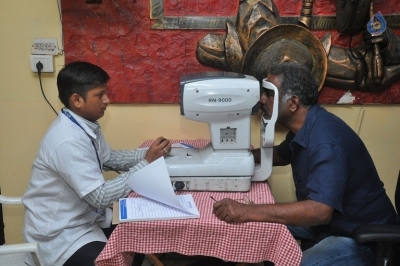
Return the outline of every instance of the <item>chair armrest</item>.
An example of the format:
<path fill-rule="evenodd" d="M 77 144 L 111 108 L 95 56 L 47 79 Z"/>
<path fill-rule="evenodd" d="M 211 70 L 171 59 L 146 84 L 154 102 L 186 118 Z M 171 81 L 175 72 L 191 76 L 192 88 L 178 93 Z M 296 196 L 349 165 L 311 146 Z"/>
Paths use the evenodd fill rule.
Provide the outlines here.
<path fill-rule="evenodd" d="M 1 195 L 0 196 L 0 203 L 5 204 L 22 204 L 22 198 L 20 197 L 12 197 Z"/>
<path fill-rule="evenodd" d="M 23 243 L 19 244 L 9 244 L 1 245 L 0 248 L 0 253 L 1 255 L 5 254 L 24 253 L 37 253 L 38 248 L 38 244 L 36 243 Z"/>
<path fill-rule="evenodd" d="M 31 259 L 31 263 L 33 263 L 32 265 L 40 266 L 44 265 L 40 256 L 38 249 L 38 243 L 23 243 L 19 244 L 9 244 L 1 245 L 0 248 L 0 256 L 6 256 L 6 257 L 2 259 L 7 259 L 7 256 L 13 256 L 8 258 L 10 259 L 11 258 L 10 262 L 15 262 L 8 265 L 22 265 L 20 264 L 13 264 L 17 261 L 15 261 L 16 257 L 13 255 L 20 254 L 24 255 L 23 257 L 18 256 L 17 260 L 21 259 L 21 263 L 25 260 L 25 256 L 24 254 L 31 254 L 30 259 L 28 256 L 28 261 Z"/>
<path fill-rule="evenodd" d="M 354 239 L 359 243 L 380 242 L 400 242 L 400 225 L 363 225 L 354 229 L 352 234 Z"/>

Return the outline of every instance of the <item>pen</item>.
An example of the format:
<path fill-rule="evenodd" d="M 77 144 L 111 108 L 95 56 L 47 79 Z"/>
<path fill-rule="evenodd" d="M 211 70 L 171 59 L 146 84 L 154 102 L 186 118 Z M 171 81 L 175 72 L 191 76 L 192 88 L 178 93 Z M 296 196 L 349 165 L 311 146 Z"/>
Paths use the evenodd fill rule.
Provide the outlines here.
<path fill-rule="evenodd" d="M 218 201 L 216 199 L 211 196 L 210 197 L 211 199 L 215 201 Z"/>
<path fill-rule="evenodd" d="M 189 144 L 188 144 L 181 142 L 180 143 L 180 144 L 188 148 L 197 149 L 195 147 Z"/>

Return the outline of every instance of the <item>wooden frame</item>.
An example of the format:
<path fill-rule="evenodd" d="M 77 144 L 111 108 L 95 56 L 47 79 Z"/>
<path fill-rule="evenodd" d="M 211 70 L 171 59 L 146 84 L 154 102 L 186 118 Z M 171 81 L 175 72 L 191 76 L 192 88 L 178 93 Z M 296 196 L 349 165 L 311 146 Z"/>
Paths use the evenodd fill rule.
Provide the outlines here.
<path fill-rule="evenodd" d="M 207 29 L 211 30 L 226 29 L 226 22 L 230 22 L 236 26 L 236 16 L 170 16 L 164 16 L 164 0 L 150 0 L 150 19 L 156 20 L 155 24 L 152 25 L 151 29 L 165 30 L 172 29 Z M 324 29 L 337 29 L 335 16 L 312 16 L 310 28 L 315 30 Z M 400 14 L 384 16 L 387 22 L 387 26 L 391 28 L 400 28 Z M 281 17 L 283 24 L 297 24 L 299 17 L 297 16 L 287 16 L 285 17 Z"/>

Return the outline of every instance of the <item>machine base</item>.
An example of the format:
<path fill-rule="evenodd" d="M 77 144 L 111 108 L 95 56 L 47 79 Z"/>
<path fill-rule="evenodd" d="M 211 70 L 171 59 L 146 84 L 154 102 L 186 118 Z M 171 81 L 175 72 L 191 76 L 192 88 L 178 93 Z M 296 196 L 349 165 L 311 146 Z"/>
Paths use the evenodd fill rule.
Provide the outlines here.
<path fill-rule="evenodd" d="M 251 176 L 239 177 L 185 177 L 175 177 L 171 176 L 170 178 L 174 190 L 211 191 L 240 191 L 245 192 L 250 190 L 251 182 Z"/>

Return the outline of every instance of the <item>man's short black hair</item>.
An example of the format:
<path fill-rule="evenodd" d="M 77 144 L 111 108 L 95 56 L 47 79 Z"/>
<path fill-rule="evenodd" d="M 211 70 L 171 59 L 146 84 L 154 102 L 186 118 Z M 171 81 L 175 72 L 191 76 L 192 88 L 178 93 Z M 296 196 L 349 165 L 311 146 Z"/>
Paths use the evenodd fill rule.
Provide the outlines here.
<path fill-rule="evenodd" d="M 62 68 L 57 77 L 57 85 L 59 93 L 59 98 L 65 107 L 69 108 L 69 100 L 70 96 L 76 93 L 86 99 L 87 92 L 92 89 L 101 85 L 106 84 L 110 78 L 108 74 L 100 67 L 88 62 L 77 61 L 65 65 L 63 69 Z"/>

